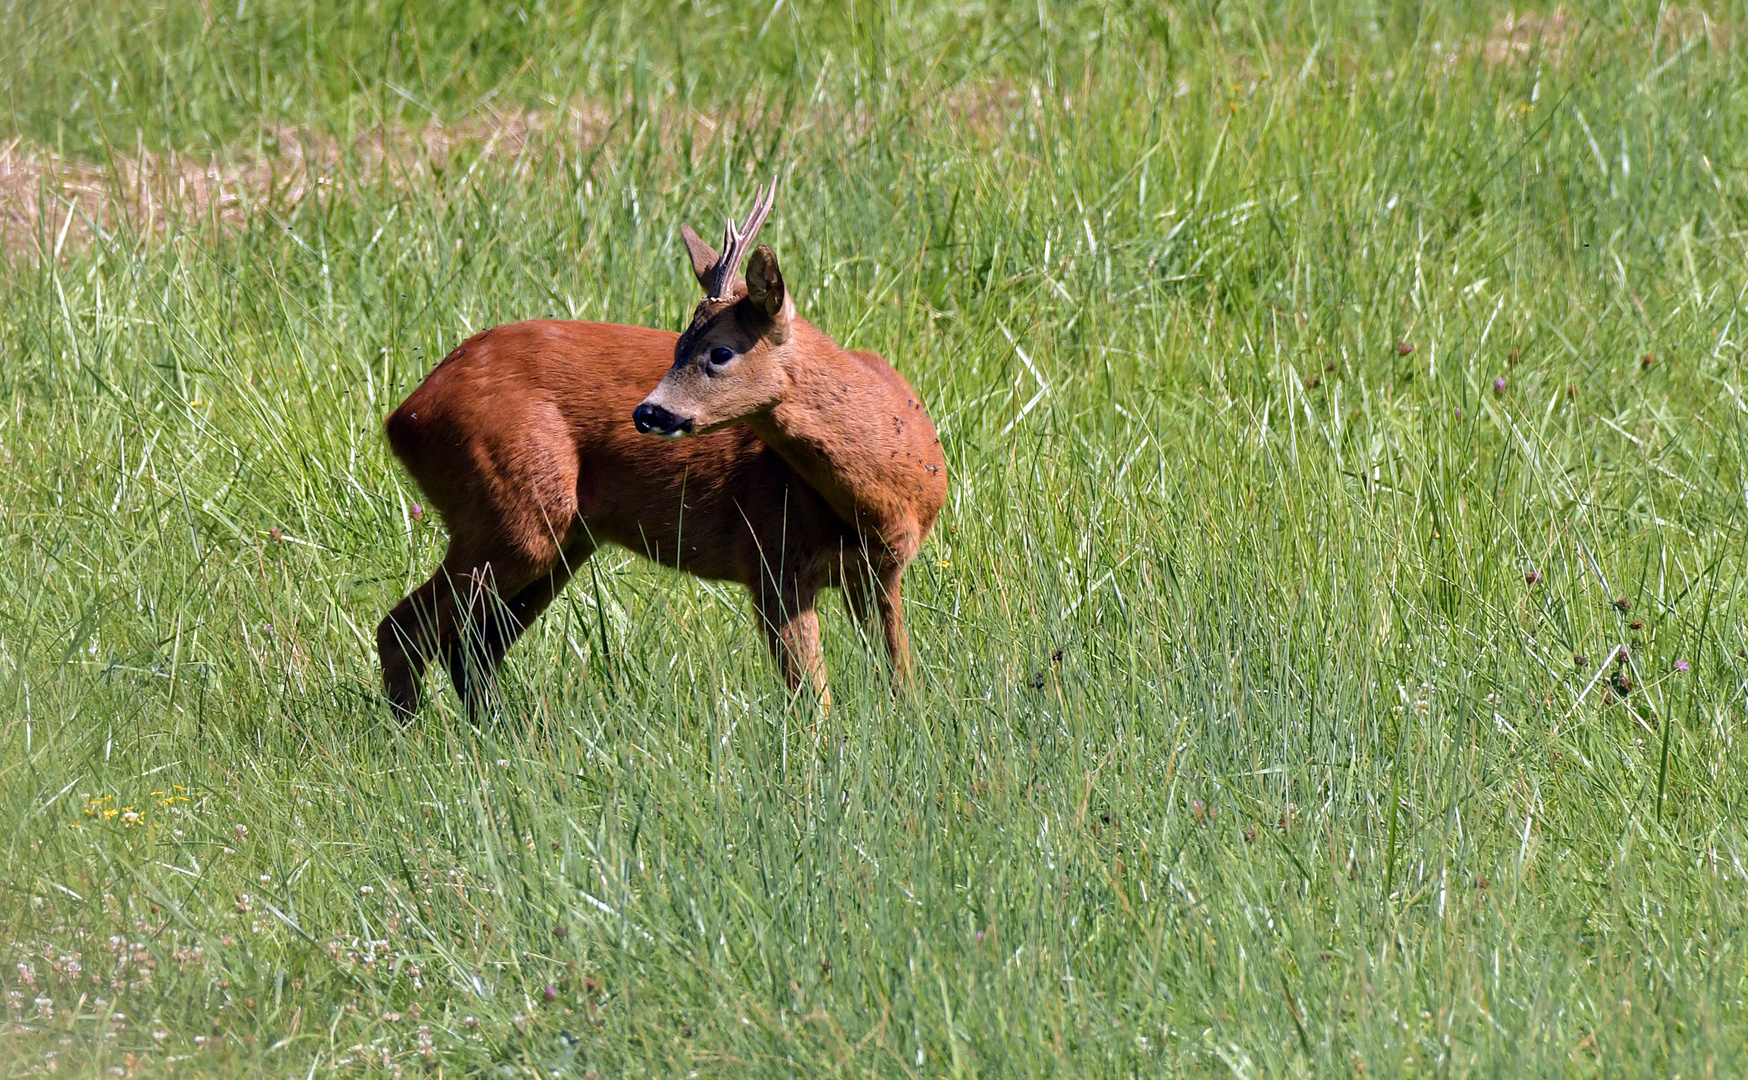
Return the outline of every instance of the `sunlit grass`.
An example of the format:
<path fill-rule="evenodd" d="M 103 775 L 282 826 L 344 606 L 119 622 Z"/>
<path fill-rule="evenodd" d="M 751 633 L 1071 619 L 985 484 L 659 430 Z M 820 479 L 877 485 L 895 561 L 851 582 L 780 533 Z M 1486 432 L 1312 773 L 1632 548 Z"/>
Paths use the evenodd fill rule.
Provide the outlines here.
<path fill-rule="evenodd" d="M 1743 151 L 1737 9 L 1596 8 L 1501 27 L 1501 12 L 1228 7 L 1157 17 L 1137 7 L 728 11 L 461 11 L 448 22 L 358 3 L 332 18 L 292 5 L 0 15 L 20 56 L 4 83 L 18 147 L 112 176 L 142 150 L 289 168 L 276 131 L 327 138 L 301 183 L 141 219 L 74 219 L 51 186 L 15 220 L 1 286 L 0 808 L 11 821 L 0 884 L 9 1072 L 343 1075 L 483 1071 L 546 1075 L 1706 1074 L 1748 1054 L 1742 999 L 1744 626 Z M 835 707 L 825 719 L 783 695 L 741 596 L 605 551 L 511 655 L 503 714 L 474 728 L 447 689 L 404 731 L 378 702 L 372 628 L 432 567 L 443 541 L 380 439 L 379 420 L 470 330 L 537 315 L 676 325 L 696 291 L 673 239 L 680 220 L 708 225 L 776 169 L 785 176 L 768 239 L 814 323 L 904 371 L 941 427 L 953 484 L 947 511 L 906 581 L 923 687 L 897 700 L 835 601 L 825 614 Z M 504 116 L 565 107 L 602 121 L 584 135 L 555 123 L 492 142 Z"/>

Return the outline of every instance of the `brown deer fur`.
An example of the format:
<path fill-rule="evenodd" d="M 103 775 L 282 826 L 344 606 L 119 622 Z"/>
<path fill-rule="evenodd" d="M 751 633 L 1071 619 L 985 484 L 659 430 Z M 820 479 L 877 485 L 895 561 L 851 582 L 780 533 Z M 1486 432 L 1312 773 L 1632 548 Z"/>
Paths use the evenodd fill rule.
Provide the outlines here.
<path fill-rule="evenodd" d="M 769 247 L 752 252 L 744 282 L 734 273 L 769 204 L 768 194 L 738 236 L 731 224 L 721 256 L 683 228 L 693 268 L 707 294 L 684 333 L 585 322 L 533 321 L 505 325 L 474 335 L 453 351 L 386 421 L 387 440 L 451 535 L 441 567 L 382 620 L 377 635 L 387 697 L 404 716 L 419 708 L 421 675 L 430 659 L 441 658 L 470 711 L 484 703 L 501 657 L 600 544 L 613 543 L 699 577 L 738 582 L 749 590 L 769 646 L 790 689 L 808 685 L 828 699 L 815 602 L 824 587 L 842 587 L 851 610 L 865 620 L 877 610 L 895 679 L 904 683 L 911 668 L 901 606 L 901 578 L 944 504 L 948 478 L 935 428 L 905 380 L 874 353 L 846 351 L 798 316 Z"/>

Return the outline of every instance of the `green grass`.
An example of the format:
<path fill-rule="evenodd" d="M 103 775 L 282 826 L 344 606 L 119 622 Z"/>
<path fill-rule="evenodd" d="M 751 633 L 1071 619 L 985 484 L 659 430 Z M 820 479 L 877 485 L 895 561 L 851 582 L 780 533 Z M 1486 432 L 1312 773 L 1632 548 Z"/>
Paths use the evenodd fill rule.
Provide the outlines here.
<path fill-rule="evenodd" d="M 299 129 L 340 147 L 325 183 L 249 192 L 238 209 L 71 227 L 49 189 L 11 231 L 0 277 L 0 910 L 5 1074 L 766 1076 L 1732 1075 L 1748 1057 L 1743 735 L 1748 674 L 1747 118 L 1741 8 L 1600 4 L 1540 20 L 1509 49 L 1496 10 L 1199 4 L 1164 16 L 1144 5 L 635 7 L 461 5 L 443 17 L 388 3 L 92 4 L 0 10 L 6 139 L 115 175 L 139 151 L 245 163 Z M 694 297 L 674 230 L 714 222 L 778 168 L 786 179 L 767 235 L 813 322 L 893 361 L 925 398 L 944 436 L 953 483 L 948 509 L 907 580 L 921 691 L 894 701 L 835 600 L 826 614 L 835 706 L 823 721 L 780 691 L 742 596 L 606 552 L 511 654 L 503 715 L 471 727 L 449 691 L 404 731 L 378 702 L 371 629 L 442 548 L 379 434 L 380 418 L 469 330 L 546 314 L 675 326 Z M 591 139 L 546 127 L 513 152 L 360 137 L 560 104 L 599 112 Z"/>

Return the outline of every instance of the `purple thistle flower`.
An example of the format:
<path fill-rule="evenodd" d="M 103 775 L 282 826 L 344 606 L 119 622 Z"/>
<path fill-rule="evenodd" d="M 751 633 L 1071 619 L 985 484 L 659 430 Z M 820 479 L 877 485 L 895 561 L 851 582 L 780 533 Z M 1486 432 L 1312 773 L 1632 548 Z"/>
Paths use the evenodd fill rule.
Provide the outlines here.
<path fill-rule="evenodd" d="M 558 997 L 558 991 L 555 985 L 551 984 L 547 984 L 544 989 L 543 994 L 543 999 L 549 1003 L 556 1001 Z"/>
<path fill-rule="evenodd" d="M 410 505 L 410 514 L 415 519 L 422 519 L 424 512 L 422 506 L 416 502 Z"/>
<path fill-rule="evenodd" d="M 1457 407 L 1455 410 L 1455 417 L 1459 420 L 1463 418 L 1463 411 L 1461 407 Z"/>
<path fill-rule="evenodd" d="M 1675 671 L 1684 673 L 1689 670 L 1689 663 L 1683 659 L 1679 659 L 1675 661 Z"/>
<path fill-rule="evenodd" d="M 1506 388 L 1506 379 L 1502 376 L 1495 379 L 1494 388 L 1497 393 L 1503 393 Z"/>
<path fill-rule="evenodd" d="M 1525 580 L 1527 584 L 1532 586 L 1538 584 L 1542 579 L 1542 574 L 1538 571 L 1534 569 L 1530 569 L 1525 574 Z"/>

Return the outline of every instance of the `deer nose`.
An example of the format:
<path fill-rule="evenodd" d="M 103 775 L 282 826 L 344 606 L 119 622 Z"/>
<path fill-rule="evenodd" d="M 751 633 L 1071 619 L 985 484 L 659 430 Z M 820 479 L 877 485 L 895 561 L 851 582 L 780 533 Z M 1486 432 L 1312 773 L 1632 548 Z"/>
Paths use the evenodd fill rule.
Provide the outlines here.
<path fill-rule="evenodd" d="M 678 438 L 691 433 L 694 424 L 691 419 L 677 416 L 661 406 L 646 401 L 635 408 L 632 415 L 635 426 L 639 432 L 667 438 Z"/>

